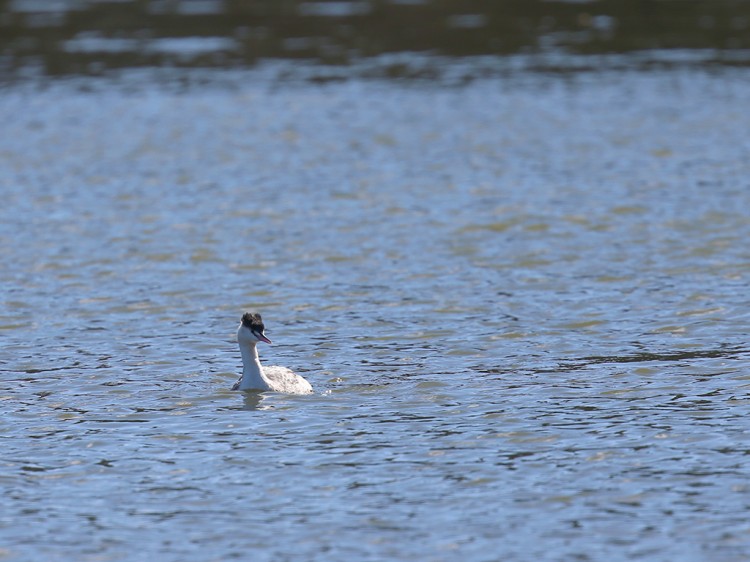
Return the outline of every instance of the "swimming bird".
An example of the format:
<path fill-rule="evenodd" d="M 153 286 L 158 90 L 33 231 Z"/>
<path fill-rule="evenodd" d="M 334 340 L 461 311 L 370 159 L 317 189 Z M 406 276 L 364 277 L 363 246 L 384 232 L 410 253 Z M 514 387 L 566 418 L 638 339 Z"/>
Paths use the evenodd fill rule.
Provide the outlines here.
<path fill-rule="evenodd" d="M 276 366 L 262 367 L 259 358 L 256 346 L 257 342 L 273 343 L 264 334 L 264 325 L 260 314 L 247 312 L 242 317 L 237 333 L 237 338 L 243 361 L 243 373 L 239 380 L 233 385 L 232 390 L 243 390 L 272 391 L 291 394 L 307 394 L 313 391 L 311 384 L 304 378 L 285 367 Z"/>

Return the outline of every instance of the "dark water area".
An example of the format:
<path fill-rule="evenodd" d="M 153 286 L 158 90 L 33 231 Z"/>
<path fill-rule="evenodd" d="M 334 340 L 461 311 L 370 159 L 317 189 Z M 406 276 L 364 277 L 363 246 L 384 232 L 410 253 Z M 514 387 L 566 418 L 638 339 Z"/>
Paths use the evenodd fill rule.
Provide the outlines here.
<path fill-rule="evenodd" d="M 5 80 L 19 76 L 95 75 L 121 68 L 142 67 L 192 68 L 248 68 L 270 60 L 304 61 L 339 69 L 337 73 L 321 72 L 314 79 L 341 79 L 342 70 L 370 60 L 366 66 L 357 68 L 359 74 L 388 77 L 436 77 L 445 62 L 442 58 L 521 55 L 521 66 L 548 70 L 612 65 L 695 64 L 747 65 L 750 60 L 750 3 L 736 0 L 646 0 L 626 2 L 616 0 L 584 1 L 464 1 L 394 0 L 245 2 L 229 0 L 96 1 L 2 0 L 0 7 L 0 71 Z M 499 71 L 493 63 L 463 70 L 467 78 Z M 405 53 L 428 55 L 427 60 L 392 56 Z M 619 59 L 588 57 L 619 55 Z"/>

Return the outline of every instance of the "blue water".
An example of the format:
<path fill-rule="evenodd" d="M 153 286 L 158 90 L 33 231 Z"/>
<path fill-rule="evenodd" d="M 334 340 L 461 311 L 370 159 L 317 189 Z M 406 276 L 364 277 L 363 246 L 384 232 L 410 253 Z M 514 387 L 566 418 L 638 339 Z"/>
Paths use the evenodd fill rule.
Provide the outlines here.
<path fill-rule="evenodd" d="M 0 556 L 3 560 L 566 560 L 745 560 L 750 555 L 748 466 L 750 218 L 749 74 L 745 70 L 692 71 L 546 75 L 521 74 L 454 87 L 353 80 L 325 85 L 266 83 L 251 72 L 232 74 L 225 82 L 179 88 L 94 79 L 0 90 L 0 256 L 0 366 L 2 378 Z M 262 362 L 290 367 L 310 380 L 317 393 L 305 397 L 229 392 L 242 367 L 233 335 L 243 309 L 262 312 L 273 345 L 260 348 Z"/>

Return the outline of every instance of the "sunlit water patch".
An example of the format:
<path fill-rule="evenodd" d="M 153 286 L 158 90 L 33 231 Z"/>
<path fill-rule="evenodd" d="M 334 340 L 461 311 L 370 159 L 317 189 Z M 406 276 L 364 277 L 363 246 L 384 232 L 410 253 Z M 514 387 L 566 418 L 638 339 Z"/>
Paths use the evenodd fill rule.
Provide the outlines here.
<path fill-rule="evenodd" d="M 608 74 L 561 79 L 534 75 L 449 89 L 364 82 L 268 89 L 248 77 L 231 88 L 197 87 L 180 93 L 144 86 L 127 90 L 100 82 L 1 92 L 0 235 L 2 302 L 0 313 L 4 508 L 0 520 L 0 551 L 6 559 L 204 560 L 209 559 L 598 559 L 743 560 L 750 550 L 747 517 L 748 348 L 747 341 L 750 219 L 747 73 Z M 317 393 L 304 397 L 229 392 L 241 369 L 234 334 L 242 309 L 262 311 L 273 345 L 260 348 L 262 361 L 289 366 L 312 381 Z"/>

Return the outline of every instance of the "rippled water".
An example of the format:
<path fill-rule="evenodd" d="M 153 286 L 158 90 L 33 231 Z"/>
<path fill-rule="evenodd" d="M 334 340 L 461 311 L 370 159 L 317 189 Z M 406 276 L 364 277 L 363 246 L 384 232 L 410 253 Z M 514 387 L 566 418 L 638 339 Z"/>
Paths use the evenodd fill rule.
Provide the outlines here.
<path fill-rule="evenodd" d="M 2 373 L 0 558 L 11 560 L 406 560 L 744 560 L 750 553 L 748 288 L 750 276 L 750 152 L 747 71 L 619 73 L 559 77 L 523 76 L 451 88 L 355 81 L 319 86 L 295 84 L 271 87 L 241 74 L 230 87 L 210 85 L 183 90 L 92 82 L 0 91 L 0 253 L 0 367 Z M 305 397 L 229 392 L 241 368 L 233 332 L 244 309 L 261 311 L 275 345 L 260 348 L 264 362 L 289 366 L 309 378 L 318 393 Z"/>
<path fill-rule="evenodd" d="M 288 0 L 272 2 L 248 2 L 225 0 L 114 1 L 110 0 L 6 0 L 0 3 L 0 84 L 34 76 L 99 75 L 125 68 L 248 68 L 273 60 L 314 61 L 314 78 L 323 81 L 352 75 L 437 78 L 446 67 L 436 55 L 449 58 L 448 66 L 462 65 L 462 78 L 502 74 L 506 66 L 545 69 L 595 68 L 628 65 L 652 67 L 666 65 L 750 66 L 750 4 L 736 0 L 691 0 L 689 6 L 667 0 L 650 0 L 647 4 L 614 0 L 583 1 L 509 2 L 446 0 Z"/>

